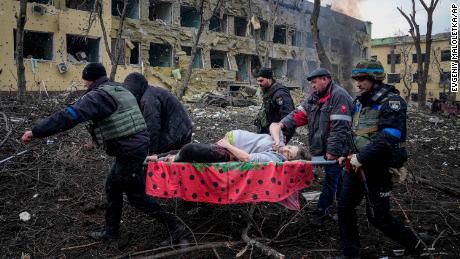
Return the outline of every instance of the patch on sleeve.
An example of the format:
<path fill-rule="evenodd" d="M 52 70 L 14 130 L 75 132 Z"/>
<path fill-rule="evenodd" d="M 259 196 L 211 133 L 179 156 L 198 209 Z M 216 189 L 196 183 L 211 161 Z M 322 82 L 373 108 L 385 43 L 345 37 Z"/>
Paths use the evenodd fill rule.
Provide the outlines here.
<path fill-rule="evenodd" d="M 400 101 L 389 101 L 389 105 L 392 110 L 399 111 L 401 107 L 401 105 Z"/>
<path fill-rule="evenodd" d="M 347 111 L 347 109 L 345 105 L 341 105 L 341 111 L 342 113 L 346 113 Z"/>
<path fill-rule="evenodd" d="M 283 97 L 279 96 L 281 97 L 277 97 L 276 100 L 277 104 L 281 106 L 282 104 L 283 106 Z"/>

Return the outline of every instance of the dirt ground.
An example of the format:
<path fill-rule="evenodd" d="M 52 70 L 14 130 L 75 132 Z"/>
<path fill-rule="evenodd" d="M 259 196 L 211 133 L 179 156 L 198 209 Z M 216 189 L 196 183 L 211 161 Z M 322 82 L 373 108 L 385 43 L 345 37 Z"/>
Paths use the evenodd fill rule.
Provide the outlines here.
<path fill-rule="evenodd" d="M 22 151 L 29 151 L 0 165 L 0 258 L 7 258 L 40 258 L 119 258 L 151 256 L 173 250 L 169 247 L 161 247 L 159 243 L 168 236 L 161 225 L 125 203 L 121 227 L 121 238 L 115 242 L 96 242 L 86 236 L 87 232 L 101 227 L 104 223 L 105 200 L 104 181 L 112 160 L 101 150 L 86 151 L 82 145 L 90 138 L 82 124 L 70 131 L 42 140 L 37 140 L 28 146 L 20 145 L 19 140 L 25 129 L 30 128 L 34 121 L 65 105 L 71 99 L 61 95 L 51 99 L 34 98 L 25 105 L 19 105 L 13 98 L 2 96 L 0 100 L 0 160 Z M 460 173 L 460 144 L 458 135 L 460 124 L 459 119 L 439 117 L 443 122 L 431 119 L 431 114 L 411 111 L 409 115 L 408 128 L 409 135 L 407 143 L 410 156 L 408 163 L 409 180 L 395 187 L 392 198 L 392 211 L 399 219 L 403 220 L 419 234 L 428 246 L 436 248 L 436 258 L 458 258 L 460 254 L 460 203 L 459 199 Z M 302 211 L 295 213 L 275 204 L 258 204 L 251 219 L 253 226 L 249 232 L 249 236 L 267 245 L 290 258 L 327 258 L 340 255 L 337 223 L 327 218 L 319 225 L 311 216 L 316 204 L 302 200 Z M 196 251 L 181 255 L 174 255 L 169 258 L 233 258 L 240 252 L 242 258 L 266 258 L 254 245 L 246 247 L 240 236 L 247 224 L 250 205 L 219 206 L 206 204 L 186 203 L 179 200 L 159 200 L 168 210 L 177 214 L 187 225 L 193 234 L 188 236 L 191 243 L 206 244 L 228 241 L 228 246 Z M 252 124 L 257 107 L 204 107 L 199 104 L 186 104 L 195 124 L 194 141 L 206 143 L 217 141 L 230 129 L 256 130 Z M 391 250 L 399 247 L 365 221 L 364 201 L 359 209 L 362 250 L 364 258 L 379 258 L 391 255 Z M 307 191 L 319 190 L 322 179 L 322 170 L 316 170 L 317 180 Z M 302 129 L 292 143 L 304 143 L 306 131 Z M 30 213 L 30 221 L 21 221 L 19 215 L 24 212 Z M 5 124 L 2 112 L 6 115 L 9 124 Z"/>

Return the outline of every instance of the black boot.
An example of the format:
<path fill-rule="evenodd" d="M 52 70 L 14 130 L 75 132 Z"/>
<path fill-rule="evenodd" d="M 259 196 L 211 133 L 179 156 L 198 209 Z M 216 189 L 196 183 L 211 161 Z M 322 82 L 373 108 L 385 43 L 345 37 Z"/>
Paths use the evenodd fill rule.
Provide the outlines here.
<path fill-rule="evenodd" d="M 88 236 L 93 239 L 98 240 L 114 240 L 118 238 L 119 236 L 117 231 L 112 231 L 104 229 L 105 230 L 97 231 L 93 231 L 88 233 Z"/>

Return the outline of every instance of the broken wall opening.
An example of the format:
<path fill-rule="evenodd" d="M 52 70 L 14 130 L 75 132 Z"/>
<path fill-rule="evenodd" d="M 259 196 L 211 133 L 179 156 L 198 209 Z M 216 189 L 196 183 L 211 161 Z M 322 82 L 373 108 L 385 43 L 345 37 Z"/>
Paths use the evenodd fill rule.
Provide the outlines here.
<path fill-rule="evenodd" d="M 245 37 L 246 35 L 246 31 L 248 22 L 246 17 L 234 17 L 234 23 L 235 35 L 238 36 Z"/>
<path fill-rule="evenodd" d="M 258 57 L 254 55 L 252 55 L 251 58 L 251 67 L 252 77 L 255 77 L 262 66 L 261 65 L 260 61 Z"/>
<path fill-rule="evenodd" d="M 274 27 L 274 30 L 273 43 L 285 44 L 286 42 L 286 27 L 283 25 L 278 25 Z"/>
<path fill-rule="evenodd" d="M 239 54 L 235 55 L 236 64 L 237 64 L 236 81 L 249 81 L 249 76 L 250 60 L 249 55 L 242 54 Z"/>
<path fill-rule="evenodd" d="M 139 18 L 140 11 L 139 0 L 128 0 L 126 8 L 126 18 L 136 19 L 140 19 Z M 124 5 L 124 1 L 122 0 L 112 0 L 112 15 L 115 16 L 121 16 L 123 9 Z"/>
<path fill-rule="evenodd" d="M 135 65 L 139 65 L 140 63 L 140 42 L 131 42 L 133 46 L 128 48 L 130 48 L 130 64 Z"/>
<path fill-rule="evenodd" d="M 214 50 L 210 50 L 210 54 L 211 68 L 214 69 L 228 69 L 228 64 L 227 53 L 224 51 Z"/>
<path fill-rule="evenodd" d="M 224 16 L 221 20 L 218 15 L 213 15 L 209 23 L 209 31 L 214 32 L 225 32 L 226 30 L 226 21 L 225 23 L 226 17 Z"/>
<path fill-rule="evenodd" d="M 287 77 L 292 81 L 294 81 L 300 83 L 302 82 L 302 78 L 304 77 L 303 62 L 299 60 L 288 60 L 287 63 Z"/>
<path fill-rule="evenodd" d="M 168 24 L 171 24 L 173 19 L 172 18 L 172 3 L 170 2 L 159 2 L 156 0 L 149 0 L 149 20 L 153 21 L 158 19 L 163 21 Z"/>
<path fill-rule="evenodd" d="M 149 60 L 150 66 L 157 67 L 171 67 L 172 61 L 172 48 L 170 45 L 164 44 L 150 43 L 149 56 Z"/>
<path fill-rule="evenodd" d="M 66 0 L 66 7 L 71 9 L 75 9 L 85 11 L 92 11 L 94 4 L 95 0 Z"/>
<path fill-rule="evenodd" d="M 275 77 L 276 78 L 282 78 L 286 76 L 286 68 L 285 64 L 286 64 L 285 60 L 272 59 L 271 63 L 273 74 Z"/>
<path fill-rule="evenodd" d="M 199 28 L 201 16 L 197 9 L 193 7 L 184 5 L 185 6 L 181 6 L 180 12 L 181 20 L 181 26 L 184 27 L 188 27 Z"/>
<path fill-rule="evenodd" d="M 100 38 L 91 38 L 83 36 L 66 34 L 67 52 L 67 57 L 69 62 L 99 62 L 99 46 Z"/>
<path fill-rule="evenodd" d="M 265 41 L 267 40 L 267 33 L 268 27 L 268 23 L 264 21 L 261 21 L 260 23 L 261 29 L 260 27 L 259 34 L 260 40 Z"/>
<path fill-rule="evenodd" d="M 192 68 L 196 69 L 200 69 L 203 68 L 202 53 L 202 52 L 201 48 L 197 48 L 196 51 L 196 53 L 194 59 L 192 63 Z M 192 49 L 192 47 L 186 46 L 181 46 L 182 50 L 186 53 L 187 56 L 191 57 Z"/>
<path fill-rule="evenodd" d="M 24 31 L 24 37 L 23 54 L 24 58 L 31 58 L 45 60 L 53 60 L 53 33 L 43 32 L 28 31 Z M 13 30 L 14 36 L 14 49 L 16 52 L 16 30 Z"/>

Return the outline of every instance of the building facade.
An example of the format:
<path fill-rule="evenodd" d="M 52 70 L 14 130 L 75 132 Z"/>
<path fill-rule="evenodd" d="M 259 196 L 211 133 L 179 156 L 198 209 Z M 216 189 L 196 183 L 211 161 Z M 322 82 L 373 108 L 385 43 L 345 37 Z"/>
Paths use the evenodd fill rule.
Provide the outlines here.
<path fill-rule="evenodd" d="M 418 86 L 416 82 L 417 76 L 417 59 L 414 41 L 410 36 L 401 36 L 399 37 L 394 37 L 375 39 L 372 40 L 371 57 L 379 60 L 383 65 L 387 74 L 385 82 L 396 86 L 407 100 L 414 102 L 418 102 Z M 450 44 L 450 33 L 441 33 L 432 36 L 432 46 L 429 75 L 427 83 L 426 92 L 427 101 L 442 100 L 460 101 L 459 96 L 454 93 L 450 93 L 450 67 L 451 61 Z M 422 60 L 426 57 L 425 49 L 424 37 L 421 38 Z"/>
<path fill-rule="evenodd" d="M 272 66 L 276 78 L 290 87 L 301 87 L 305 85 L 305 75 L 319 66 L 309 22 L 314 4 L 307 1 L 243 0 L 223 1 L 220 9 L 214 9 L 216 0 L 205 1 L 203 17 L 211 17 L 205 27 L 199 42 L 197 55 L 193 61 L 193 72 L 190 82 L 189 95 L 212 90 L 221 82 L 237 82 L 254 85 L 253 74 L 262 65 Z M 24 50 L 27 86 L 28 91 L 57 91 L 82 90 L 81 71 L 87 62 L 102 62 L 109 72 L 111 65 L 106 46 L 112 47 L 117 34 L 123 0 L 102 0 L 102 22 L 108 33 L 110 42 L 105 42 L 99 19 L 89 19 L 95 0 L 32 0 L 28 5 Z M 190 60 L 191 49 L 200 25 L 201 12 L 194 0 L 171 1 L 163 0 L 129 0 L 126 19 L 122 36 L 124 52 L 118 66 L 116 81 L 122 81 L 129 72 L 142 72 L 151 83 L 175 91 L 181 84 Z M 319 22 L 321 38 L 333 65 L 333 72 L 340 78 L 349 78 L 353 64 L 369 55 L 371 24 L 334 11 L 329 7 L 322 7 Z M 19 10 L 19 1 L 13 0 L 0 1 L 1 38 L 0 43 L 0 92 L 16 91 L 15 39 L 16 15 Z"/>

